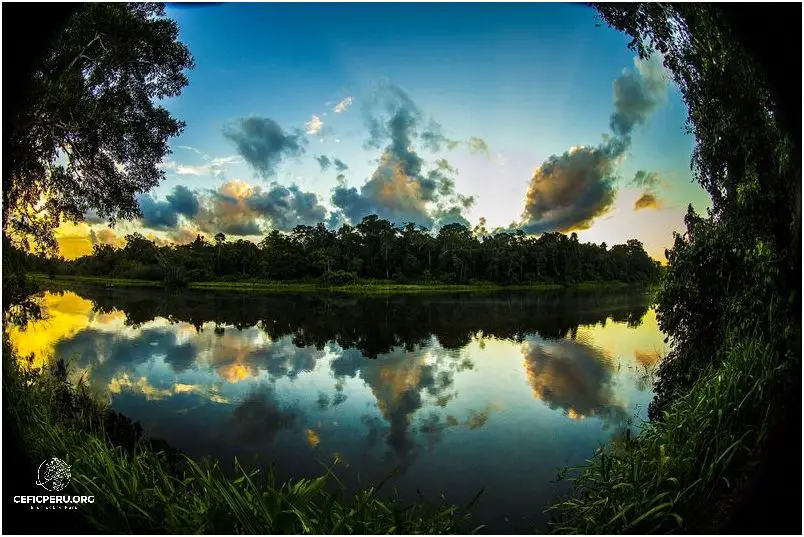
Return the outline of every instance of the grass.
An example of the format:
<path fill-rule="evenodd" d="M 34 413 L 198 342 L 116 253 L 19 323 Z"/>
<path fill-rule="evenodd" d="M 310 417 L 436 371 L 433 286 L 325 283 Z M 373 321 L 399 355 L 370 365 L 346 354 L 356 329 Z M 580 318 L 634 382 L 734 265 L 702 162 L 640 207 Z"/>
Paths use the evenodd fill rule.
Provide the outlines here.
<path fill-rule="evenodd" d="M 592 282 L 580 282 L 571 286 L 573 288 L 583 290 L 589 290 L 605 288 L 618 288 L 633 287 L 635 284 L 618 281 L 608 281 L 604 282 L 594 281 Z"/>
<path fill-rule="evenodd" d="M 567 287 L 561 284 L 541 283 L 531 283 L 504 285 L 492 282 L 480 282 L 462 285 L 433 282 L 423 283 L 399 283 L 380 280 L 361 280 L 356 283 L 338 286 L 328 285 L 313 282 L 252 280 L 243 281 L 222 281 L 192 282 L 188 284 L 188 289 L 238 291 L 276 293 L 297 293 L 332 292 L 367 295 L 376 294 L 404 294 L 454 292 L 536 291 L 558 290 Z M 34 281 L 43 282 L 73 282 L 103 285 L 109 287 L 164 287 L 163 281 L 156 281 L 88 276 L 69 276 L 63 275 L 51 280 L 46 274 L 29 274 Z M 568 287 L 585 290 L 628 287 L 634 285 L 621 282 L 582 282 Z"/>
<path fill-rule="evenodd" d="M 451 292 L 489 292 L 505 290 L 552 290 L 561 289 L 562 285 L 550 284 L 501 285 L 487 282 L 468 285 L 443 284 L 439 283 L 415 283 L 407 284 L 378 281 L 367 281 L 338 286 L 296 282 L 269 282 L 192 282 L 188 287 L 192 289 L 200 289 L 269 292 L 319 292 L 323 291 L 365 295 L 372 294 L 405 294 Z"/>
<path fill-rule="evenodd" d="M 81 511 L 93 528 L 103 533 L 113 533 L 298 534 L 461 533 L 467 531 L 468 510 L 449 505 L 407 504 L 381 497 L 377 488 L 368 488 L 349 495 L 338 486 L 338 478 L 330 468 L 318 478 L 277 483 L 271 473 L 245 469 L 235 460 L 235 478 L 228 478 L 216 462 L 192 460 L 178 453 L 179 464 L 172 464 L 166 452 L 154 449 L 141 438 L 128 447 L 113 443 L 103 420 L 106 409 L 89 396 L 81 383 L 69 385 L 66 373 L 24 371 L 18 367 L 9 345 L 3 341 L 4 365 L 3 386 L 9 401 L 9 416 L 18 425 L 23 449 L 34 462 L 57 455 L 71 465 L 72 479 L 66 493 L 95 496 L 94 503 Z M 333 483 L 340 492 L 327 492 Z"/>
<path fill-rule="evenodd" d="M 120 278 L 112 278 L 89 276 L 59 276 L 54 280 L 50 279 L 46 274 L 38 273 L 27 273 L 26 276 L 36 282 L 57 281 L 62 281 L 86 283 L 106 285 L 112 287 L 164 287 L 164 283 L 160 281 Z"/>
<path fill-rule="evenodd" d="M 741 464 L 759 453 L 773 415 L 774 399 L 779 393 L 778 384 L 788 373 L 786 364 L 781 366 L 768 345 L 753 338 L 733 339 L 722 355 L 685 395 L 675 400 L 665 413 L 663 421 L 645 424 L 637 436 L 620 436 L 611 445 L 601 450 L 584 466 L 567 470 L 566 477 L 574 483 L 574 494 L 549 508 L 555 518 L 550 526 L 554 533 L 648 533 L 695 530 L 712 523 L 713 501 L 738 487 Z"/>

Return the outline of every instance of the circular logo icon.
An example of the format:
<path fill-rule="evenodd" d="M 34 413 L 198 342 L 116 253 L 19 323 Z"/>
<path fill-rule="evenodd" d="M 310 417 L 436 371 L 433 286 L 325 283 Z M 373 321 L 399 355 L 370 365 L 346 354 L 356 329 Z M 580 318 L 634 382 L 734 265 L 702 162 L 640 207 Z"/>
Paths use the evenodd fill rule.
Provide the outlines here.
<path fill-rule="evenodd" d="M 41 463 L 38 469 L 38 474 L 36 484 L 41 486 L 47 490 L 53 492 L 57 492 L 62 490 L 68 485 L 71 478 L 70 470 L 70 466 L 60 459 L 54 457 Z"/>

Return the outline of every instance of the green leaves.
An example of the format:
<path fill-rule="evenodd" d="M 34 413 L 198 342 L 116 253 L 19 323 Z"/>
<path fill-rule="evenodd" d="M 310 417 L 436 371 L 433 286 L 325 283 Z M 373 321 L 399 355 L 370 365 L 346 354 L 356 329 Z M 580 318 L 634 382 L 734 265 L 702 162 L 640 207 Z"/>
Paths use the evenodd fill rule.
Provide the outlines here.
<path fill-rule="evenodd" d="M 62 218 L 79 222 L 89 209 L 111 221 L 139 216 L 137 194 L 150 190 L 164 178 L 164 172 L 157 167 L 168 150 L 167 139 L 180 133 L 184 125 L 153 100 L 176 96 L 188 82 L 185 71 L 194 65 L 187 48 L 179 40 L 176 22 L 165 18 L 163 4 L 87 4 L 76 13 L 36 72 L 26 105 L 16 110 L 13 133 L 6 153 L 10 166 L 3 176 L 3 232 L 21 240 L 30 238 L 43 250 L 54 249 L 53 230 Z"/>

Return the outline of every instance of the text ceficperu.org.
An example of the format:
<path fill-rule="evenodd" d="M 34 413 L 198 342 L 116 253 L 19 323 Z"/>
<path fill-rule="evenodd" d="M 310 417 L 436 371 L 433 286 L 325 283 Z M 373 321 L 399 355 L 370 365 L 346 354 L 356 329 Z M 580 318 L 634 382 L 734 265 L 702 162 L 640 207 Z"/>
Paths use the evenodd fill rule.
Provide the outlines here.
<path fill-rule="evenodd" d="M 45 496 L 41 495 L 14 496 L 14 503 L 33 504 L 33 503 L 42 504 L 79 504 L 94 503 L 94 496 L 86 496 L 55 495 Z"/>

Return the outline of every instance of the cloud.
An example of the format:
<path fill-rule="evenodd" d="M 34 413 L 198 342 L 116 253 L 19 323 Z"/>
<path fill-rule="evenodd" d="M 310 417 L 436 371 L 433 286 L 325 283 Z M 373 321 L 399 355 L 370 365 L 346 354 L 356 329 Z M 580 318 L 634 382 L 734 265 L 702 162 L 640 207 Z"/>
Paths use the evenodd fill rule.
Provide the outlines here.
<path fill-rule="evenodd" d="M 615 135 L 623 137 L 629 137 L 635 126 L 640 124 L 644 124 L 656 108 L 665 101 L 669 78 L 662 65 L 660 56 L 655 54 L 647 59 L 634 58 L 635 70 L 624 70 L 622 75 L 613 82 L 614 112 L 610 121 L 610 128 Z"/>
<path fill-rule="evenodd" d="M 462 215 L 460 207 L 454 206 L 436 213 L 437 219 L 435 226 L 436 227 L 440 228 L 450 224 L 459 224 L 468 228 L 471 227 L 470 222 Z"/>
<path fill-rule="evenodd" d="M 174 231 L 169 234 L 170 239 L 176 244 L 181 245 L 189 244 L 195 240 L 199 234 L 197 230 L 187 227 L 182 227 Z"/>
<path fill-rule="evenodd" d="M 568 416 L 574 419 L 595 416 L 609 422 L 619 422 L 627 418 L 627 412 L 623 403 L 617 400 L 615 393 L 613 379 L 614 368 L 611 359 L 593 347 L 576 341 L 566 340 L 531 342 L 526 349 L 524 365 L 528 381 L 533 391 L 534 397 L 543 401 L 551 408 L 564 410 Z"/>
<path fill-rule="evenodd" d="M 470 137 L 466 143 L 468 148 L 470 152 L 474 154 L 479 153 L 489 156 L 489 147 L 487 143 L 482 139 L 478 137 Z"/>
<path fill-rule="evenodd" d="M 427 149 L 433 152 L 441 151 L 444 148 L 451 151 L 462 145 L 466 145 L 471 154 L 476 154 L 480 153 L 490 157 L 488 144 L 482 139 L 478 137 L 471 137 L 465 141 L 450 139 L 443 134 L 441 125 L 431 119 L 427 129 L 422 132 L 421 139 L 423 146 Z"/>
<path fill-rule="evenodd" d="M 318 203 L 318 199 L 316 194 L 301 191 L 297 185 L 286 187 L 275 183 L 270 190 L 265 191 L 257 187 L 245 201 L 249 208 L 255 211 L 261 216 L 270 219 L 273 229 L 290 230 L 299 225 L 314 225 L 325 220 L 326 214 L 326 209 Z"/>
<path fill-rule="evenodd" d="M 659 179 L 659 174 L 656 172 L 649 172 L 642 170 L 638 170 L 635 175 L 631 182 L 634 185 L 639 187 L 650 188 L 657 186 Z"/>
<path fill-rule="evenodd" d="M 640 198 L 634 203 L 634 210 L 637 211 L 644 209 L 660 209 L 660 204 L 655 192 L 655 188 L 659 183 L 659 174 L 656 172 L 649 172 L 642 170 L 638 170 L 631 182 L 632 185 L 644 188 L 644 190 Z"/>
<path fill-rule="evenodd" d="M 322 172 L 327 170 L 331 164 L 331 163 L 330 159 L 326 156 L 323 155 L 315 157 L 316 161 L 318 162 Z"/>
<path fill-rule="evenodd" d="M 119 248 L 125 246 L 125 240 L 117 235 L 111 228 L 103 228 L 97 231 L 90 229 L 89 238 L 92 245 L 100 244 L 104 244 Z"/>
<path fill-rule="evenodd" d="M 138 365 L 147 362 L 154 355 L 166 356 L 166 361 L 172 365 L 179 363 L 182 371 L 193 364 L 198 349 L 191 343 L 179 343 L 173 330 L 167 327 L 144 327 L 136 333 L 135 337 L 125 337 L 117 330 L 112 331 L 102 330 L 97 327 L 87 327 L 71 336 L 58 341 L 54 348 L 55 355 L 75 356 L 76 364 L 79 368 L 89 368 L 92 372 L 88 381 L 94 386 L 105 386 L 122 373 L 135 370 Z M 113 356 L 114 360 L 103 360 L 108 356 Z"/>
<path fill-rule="evenodd" d="M 340 172 L 346 171 L 348 169 L 348 165 L 344 163 L 344 162 L 337 158 L 334 158 L 333 161 L 332 161 L 336 169 Z"/>
<path fill-rule="evenodd" d="M 369 135 L 364 147 L 382 150 L 377 167 L 367 181 L 360 188 L 348 187 L 341 182 L 333 191 L 331 202 L 339 209 L 340 215 L 333 216 L 335 220 L 341 218 L 354 224 L 359 223 L 363 217 L 373 214 L 397 224 L 410 222 L 427 227 L 432 227 L 439 207 L 454 202 L 449 197 L 454 196 L 454 178 L 450 175 L 456 171 L 445 160 L 437 162 L 434 168 L 425 173 L 426 163 L 414 147 L 416 140 L 422 140 L 425 145 L 431 142 L 421 133 L 422 113 L 406 93 L 401 89 L 391 84 L 383 84 L 367 110 L 367 124 Z M 435 133 L 440 127 L 432 121 L 426 132 Z"/>
<path fill-rule="evenodd" d="M 595 219 L 608 211 L 613 204 L 616 196 L 616 168 L 631 144 L 631 133 L 636 125 L 645 123 L 652 113 L 664 101 L 669 81 L 657 55 L 645 60 L 635 59 L 636 70 L 632 71 L 626 70 L 613 82 L 614 108 L 610 121 L 613 136 L 606 135 L 599 147 L 573 147 L 561 155 L 552 155 L 534 172 L 526 196 L 525 209 L 522 216 L 521 228 L 528 233 L 580 230 L 589 228 Z M 642 171 L 634 180 L 643 181 L 656 181 L 652 175 Z"/>
<path fill-rule="evenodd" d="M 401 165 L 388 155 L 383 155 L 383 164 L 359 190 L 354 187 L 336 186 L 331 199 L 332 203 L 342 211 L 347 220 L 354 224 L 359 223 L 364 216 L 375 214 L 394 223 L 411 222 L 427 226 L 432 225 L 432 219 L 428 213 L 421 196 L 422 187 L 416 180 L 411 180 L 405 175 Z"/>
<path fill-rule="evenodd" d="M 177 213 L 169 202 L 165 201 L 157 201 L 149 194 L 144 194 L 137 197 L 141 216 L 141 220 L 144 226 L 150 228 L 160 230 L 174 228 L 178 222 Z"/>
<path fill-rule="evenodd" d="M 173 208 L 176 212 L 190 218 L 194 217 L 198 213 L 199 207 L 199 202 L 194 192 L 191 191 L 186 187 L 182 185 L 174 186 L 173 192 L 166 197 L 167 201 Z"/>
<path fill-rule="evenodd" d="M 179 145 L 175 148 L 192 152 L 200 156 L 204 157 L 208 156 L 202 152 L 198 149 L 194 147 L 190 146 L 183 145 Z"/>
<path fill-rule="evenodd" d="M 183 164 L 170 160 L 160 163 L 161 168 L 179 175 L 185 175 L 200 176 L 209 175 L 217 177 L 221 177 L 224 176 L 224 166 L 220 164 L 198 165 L 198 166 Z"/>
<path fill-rule="evenodd" d="M 209 234 L 221 233 L 239 236 L 259 235 L 268 229 L 289 230 L 298 225 L 314 225 L 326 219 L 326 209 L 320 203 L 316 194 L 302 191 L 297 185 L 284 186 L 274 182 L 267 189 L 260 185 L 254 186 L 239 180 L 230 180 L 215 190 L 202 190 L 192 191 L 183 186 L 178 186 L 162 201 L 146 195 L 140 197 L 141 221 L 144 227 L 162 231 L 171 231 L 170 239 L 178 243 L 188 243 L 194 240 L 199 231 Z M 179 215 L 184 216 L 187 225 L 180 225 Z"/>
<path fill-rule="evenodd" d="M 427 129 L 422 132 L 421 137 L 422 143 L 424 147 L 433 152 L 440 151 L 444 147 L 450 150 L 452 150 L 459 146 L 461 142 L 457 140 L 450 139 L 443 135 L 441 125 L 431 119 Z"/>
<path fill-rule="evenodd" d="M 522 229 L 528 233 L 580 230 L 590 227 L 594 218 L 604 214 L 613 204 L 616 194 L 615 164 L 619 155 L 609 146 L 604 144 L 597 148 L 574 147 L 559 156 L 553 155 L 535 171 L 527 192 Z"/>
<path fill-rule="evenodd" d="M 254 188 L 250 185 L 242 181 L 234 180 L 224 184 L 216 191 L 208 191 L 204 205 L 195 222 L 203 230 L 209 233 L 223 232 L 224 234 L 241 235 L 258 235 L 262 233 L 262 228 L 258 213 L 250 208 L 246 200 L 252 195 Z"/>
<path fill-rule="evenodd" d="M 157 200 L 149 194 L 144 194 L 138 197 L 138 201 L 141 214 L 141 221 L 144 227 L 159 230 L 168 230 L 176 227 L 178 223 L 178 216 L 182 215 L 191 220 L 199 211 L 199 201 L 197 194 L 182 185 L 177 185 L 164 201 Z"/>
<path fill-rule="evenodd" d="M 654 193 L 648 192 L 644 192 L 639 199 L 635 202 L 634 206 L 634 210 L 637 211 L 644 209 L 659 209 L 660 207 L 659 203 Z"/>
<path fill-rule="evenodd" d="M 350 96 L 345 98 L 337 104 L 333 109 L 334 113 L 339 113 L 343 112 L 351 106 L 353 102 L 353 98 Z"/>
<path fill-rule="evenodd" d="M 194 153 L 202 158 L 206 164 L 198 165 L 192 165 L 179 163 L 173 160 L 165 161 L 161 163 L 160 167 L 165 170 L 172 172 L 178 175 L 205 176 L 212 176 L 221 179 L 225 177 L 225 172 L 230 165 L 242 162 L 242 158 L 236 155 L 221 157 L 212 157 L 193 147 L 180 145 L 175 148 Z"/>
<path fill-rule="evenodd" d="M 305 129 L 304 129 L 307 134 L 315 135 L 319 133 L 323 127 L 323 123 L 319 117 L 315 115 L 313 115 L 311 120 L 304 125 Z"/>
<path fill-rule="evenodd" d="M 240 118 L 234 127 L 230 127 L 224 130 L 224 136 L 235 143 L 238 152 L 245 160 L 262 178 L 267 178 L 276 174 L 276 168 L 283 158 L 298 156 L 304 153 L 306 149 L 306 140 L 302 132 L 297 129 L 292 132 L 287 133 L 272 119 L 260 117 Z"/>

